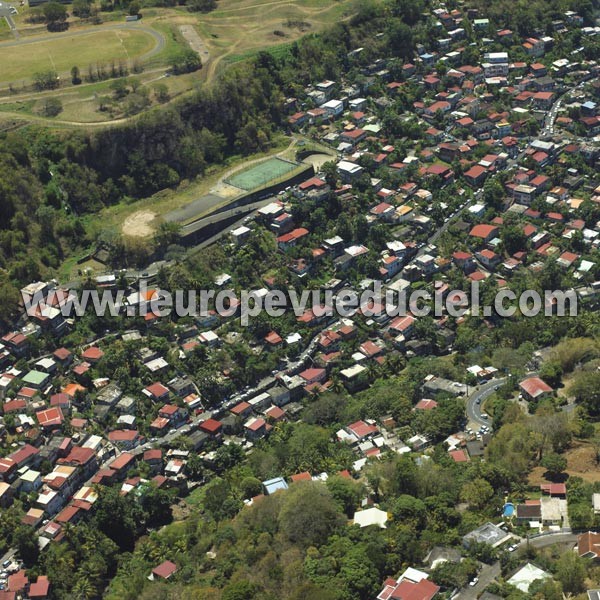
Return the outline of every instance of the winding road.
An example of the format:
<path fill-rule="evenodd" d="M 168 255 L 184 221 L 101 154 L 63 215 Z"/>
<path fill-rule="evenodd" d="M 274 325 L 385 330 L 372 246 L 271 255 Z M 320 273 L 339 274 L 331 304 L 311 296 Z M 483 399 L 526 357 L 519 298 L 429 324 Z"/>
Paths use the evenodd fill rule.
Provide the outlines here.
<path fill-rule="evenodd" d="M 497 379 L 493 379 L 486 383 L 477 387 L 476 391 L 467 399 L 466 410 L 467 419 L 470 421 L 475 423 L 480 426 L 486 425 L 490 425 L 490 421 L 482 417 L 481 405 L 490 396 L 502 385 L 506 382 L 507 378 L 499 378 Z"/>
<path fill-rule="evenodd" d="M 543 135 L 554 135 L 554 125 L 563 100 L 568 95 L 577 89 L 582 88 L 592 77 L 591 75 L 586 77 L 576 85 L 568 89 L 556 99 L 546 116 L 544 122 L 544 126 L 540 133 Z"/>

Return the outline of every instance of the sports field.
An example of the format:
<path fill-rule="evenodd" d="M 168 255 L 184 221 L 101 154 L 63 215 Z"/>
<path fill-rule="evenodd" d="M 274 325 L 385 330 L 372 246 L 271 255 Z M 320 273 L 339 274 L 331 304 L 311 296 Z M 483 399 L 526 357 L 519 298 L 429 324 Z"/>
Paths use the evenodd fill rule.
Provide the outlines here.
<path fill-rule="evenodd" d="M 250 191 L 264 186 L 298 168 L 298 163 L 288 161 L 275 157 L 260 163 L 246 170 L 236 174 L 225 180 L 225 183 L 234 186 L 243 190 Z"/>
<path fill-rule="evenodd" d="M 0 52 L 2 56 L 2 66 L 0 70 L 0 80 L 7 82 L 30 78 L 37 73 L 52 70 L 60 74 L 69 72 L 73 66 L 78 66 L 83 74 L 90 64 L 107 63 L 111 61 L 129 61 L 152 51 L 158 43 L 147 31 L 123 28 L 104 31 L 92 31 L 74 35 L 55 34 L 54 40 L 45 36 L 40 41 L 28 40 L 18 43 L 12 42 L 0 44 Z"/>

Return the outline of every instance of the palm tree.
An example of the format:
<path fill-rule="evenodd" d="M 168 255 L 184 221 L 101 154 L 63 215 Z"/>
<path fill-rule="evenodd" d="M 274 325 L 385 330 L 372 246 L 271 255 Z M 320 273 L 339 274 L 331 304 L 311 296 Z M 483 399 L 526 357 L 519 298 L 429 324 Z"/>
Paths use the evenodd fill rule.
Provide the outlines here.
<path fill-rule="evenodd" d="M 331 391 L 341 395 L 344 391 L 344 387 L 342 382 L 338 376 L 334 376 L 333 378 L 332 376 L 332 382 L 330 388 Z"/>
<path fill-rule="evenodd" d="M 89 600 L 96 595 L 96 591 L 91 583 L 87 577 L 84 576 L 78 579 L 72 591 L 72 597 L 76 600 Z"/>

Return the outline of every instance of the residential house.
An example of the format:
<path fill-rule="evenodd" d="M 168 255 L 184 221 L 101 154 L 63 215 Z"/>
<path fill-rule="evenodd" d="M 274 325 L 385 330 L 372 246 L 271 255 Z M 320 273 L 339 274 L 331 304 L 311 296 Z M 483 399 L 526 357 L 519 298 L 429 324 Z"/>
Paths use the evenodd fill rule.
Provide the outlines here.
<path fill-rule="evenodd" d="M 410 567 L 404 571 L 404 572 L 398 580 L 389 577 L 384 583 L 384 587 L 378 595 L 376 600 L 432 600 L 439 592 L 441 588 L 428 579 L 428 574 Z"/>
<path fill-rule="evenodd" d="M 477 238 L 481 240 L 486 244 L 490 242 L 494 238 L 498 237 L 499 232 L 499 228 L 494 225 L 483 224 L 479 224 L 474 226 L 471 230 L 469 234 L 472 237 Z"/>
<path fill-rule="evenodd" d="M 534 401 L 536 402 L 542 399 L 553 395 L 554 391 L 548 384 L 538 377 L 529 377 L 520 382 L 519 388 L 524 398 L 529 401 Z"/>

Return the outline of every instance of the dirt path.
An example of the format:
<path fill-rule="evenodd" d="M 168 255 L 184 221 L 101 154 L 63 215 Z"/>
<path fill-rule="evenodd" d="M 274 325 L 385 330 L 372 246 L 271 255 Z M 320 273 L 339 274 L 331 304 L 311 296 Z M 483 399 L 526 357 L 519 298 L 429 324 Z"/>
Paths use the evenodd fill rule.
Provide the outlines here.
<path fill-rule="evenodd" d="M 181 33 L 188 43 L 192 50 L 193 50 L 199 54 L 203 67 L 207 63 L 210 58 L 209 51 L 193 25 L 189 24 L 184 24 L 179 27 Z"/>

